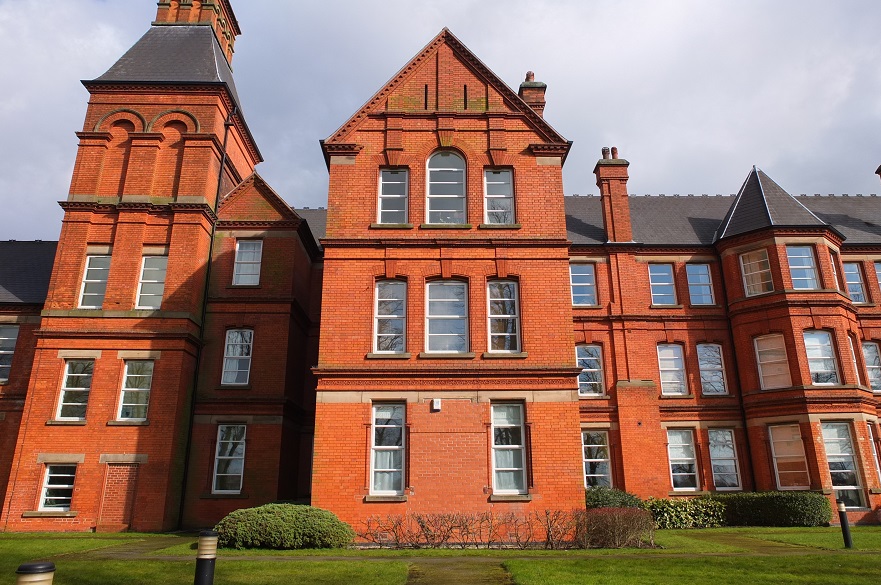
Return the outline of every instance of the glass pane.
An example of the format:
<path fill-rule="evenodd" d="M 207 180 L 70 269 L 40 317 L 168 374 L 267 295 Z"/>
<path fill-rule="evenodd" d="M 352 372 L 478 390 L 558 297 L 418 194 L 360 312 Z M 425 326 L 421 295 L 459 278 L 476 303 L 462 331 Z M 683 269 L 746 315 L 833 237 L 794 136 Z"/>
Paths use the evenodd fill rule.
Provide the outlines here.
<path fill-rule="evenodd" d="M 496 463 L 496 468 L 523 468 L 523 453 L 521 449 L 499 449 L 495 451 Z"/>
<path fill-rule="evenodd" d="M 495 474 L 497 490 L 514 491 L 521 491 L 525 489 L 525 485 L 523 471 L 496 471 Z"/>
<path fill-rule="evenodd" d="M 516 427 L 494 428 L 494 444 L 498 446 L 517 445 L 522 445 L 522 431 L 520 427 Z"/>
<path fill-rule="evenodd" d="M 215 479 L 215 491 L 241 491 L 241 476 L 235 475 L 217 475 Z"/>
<path fill-rule="evenodd" d="M 403 450 L 378 450 L 374 452 L 374 465 L 375 469 L 389 470 L 390 469 L 403 469 Z"/>
<path fill-rule="evenodd" d="M 499 405 L 493 405 L 492 409 L 493 417 L 493 424 L 498 425 L 517 425 L 521 424 L 521 409 L 519 405 L 514 404 L 508 405 L 503 404 Z"/>
<path fill-rule="evenodd" d="M 374 490 L 379 491 L 391 491 L 396 492 L 402 490 L 402 472 L 398 471 L 374 471 Z"/>
<path fill-rule="evenodd" d="M 374 407 L 375 424 L 384 425 L 402 425 L 404 416 L 404 405 L 378 405 Z"/>

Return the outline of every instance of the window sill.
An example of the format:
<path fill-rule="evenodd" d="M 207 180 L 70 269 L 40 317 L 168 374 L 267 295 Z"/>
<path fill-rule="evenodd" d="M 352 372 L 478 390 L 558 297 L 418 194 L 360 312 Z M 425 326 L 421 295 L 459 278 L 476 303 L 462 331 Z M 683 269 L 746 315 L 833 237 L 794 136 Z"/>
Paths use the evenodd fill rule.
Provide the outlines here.
<path fill-rule="evenodd" d="M 520 223 L 510 224 L 489 224 L 483 223 L 478 225 L 478 229 L 503 229 L 518 230 L 522 227 Z"/>
<path fill-rule="evenodd" d="M 11 382 L 8 380 L 0 380 L 0 386 L 3 386 L 8 384 Z"/>
<path fill-rule="evenodd" d="M 689 304 L 689 307 L 698 309 L 702 308 L 707 309 L 717 309 L 721 308 L 721 305 L 715 304 Z"/>
<path fill-rule="evenodd" d="M 78 516 L 78 511 L 24 511 L 21 516 L 23 518 L 73 518 Z"/>
<path fill-rule="evenodd" d="M 217 387 L 216 390 L 223 391 L 248 390 L 252 389 L 250 383 L 249 384 L 235 385 L 224 385 L 222 384 Z"/>
<path fill-rule="evenodd" d="M 209 499 L 213 500 L 224 499 L 248 499 L 251 497 L 246 493 L 227 493 L 229 494 L 223 493 L 216 494 L 212 493 L 204 493 L 200 495 L 200 499 Z"/>
<path fill-rule="evenodd" d="M 596 304 L 573 304 L 572 307 L 575 308 L 595 309 L 602 308 L 602 305 Z"/>
<path fill-rule="evenodd" d="M 46 422 L 46 426 L 83 426 L 87 425 L 86 420 L 49 420 Z"/>
<path fill-rule="evenodd" d="M 676 490 L 668 492 L 668 496 L 672 497 L 681 496 L 698 496 L 711 494 L 712 492 L 696 489 L 684 489 L 680 490 Z"/>
<path fill-rule="evenodd" d="M 680 304 L 651 304 L 649 309 L 682 309 L 685 307 Z"/>
<path fill-rule="evenodd" d="M 376 353 L 372 352 L 365 355 L 365 359 L 372 360 L 379 360 L 383 359 L 400 360 L 408 359 L 412 356 L 409 352 L 403 353 Z"/>
<path fill-rule="evenodd" d="M 660 397 L 662 399 L 685 399 L 694 398 L 694 395 L 690 393 L 686 394 L 661 394 Z"/>
<path fill-rule="evenodd" d="M 520 494 L 502 495 L 492 494 L 489 498 L 489 502 L 531 502 L 533 498 L 531 494 Z"/>
<path fill-rule="evenodd" d="M 876 303 L 868 302 L 856 303 L 858 302 L 853 302 L 852 304 L 860 308 L 873 308 L 877 306 L 877 304 Z"/>
<path fill-rule="evenodd" d="M 363 498 L 364 503 L 400 503 L 408 501 L 408 495 L 389 495 L 385 496 L 375 495 L 368 495 Z"/>
<path fill-rule="evenodd" d="M 476 357 L 476 353 L 471 352 L 451 353 L 433 352 L 420 352 L 417 356 L 421 359 L 472 359 Z"/>
<path fill-rule="evenodd" d="M 231 284 L 224 287 L 227 289 L 259 289 L 263 285 L 259 284 Z"/>
<path fill-rule="evenodd" d="M 107 426 L 118 426 L 122 427 L 129 426 L 149 426 L 149 421 L 140 421 L 118 420 L 112 420 L 107 422 Z"/>
<path fill-rule="evenodd" d="M 378 229 L 399 230 L 412 229 L 414 225 L 410 223 L 394 224 L 389 224 L 371 223 L 369 226 L 370 229 Z"/>
<path fill-rule="evenodd" d="M 485 352 L 481 355 L 483 359 L 524 359 L 528 357 L 528 352 L 513 352 L 509 353 L 501 352 Z"/>
<path fill-rule="evenodd" d="M 579 399 L 590 400 L 607 400 L 611 397 L 607 394 L 579 394 L 578 397 Z"/>
<path fill-rule="evenodd" d="M 467 224 L 420 224 L 420 229 L 457 229 L 461 230 L 466 229 L 472 229 L 472 224 L 465 223 Z"/>
<path fill-rule="evenodd" d="M 706 394 L 702 393 L 701 396 L 703 398 L 711 398 L 709 399 L 718 398 L 731 398 L 732 396 L 733 395 L 727 393 L 725 394 Z"/>
<path fill-rule="evenodd" d="M 870 488 L 869 491 L 870 494 L 881 494 L 881 488 Z"/>

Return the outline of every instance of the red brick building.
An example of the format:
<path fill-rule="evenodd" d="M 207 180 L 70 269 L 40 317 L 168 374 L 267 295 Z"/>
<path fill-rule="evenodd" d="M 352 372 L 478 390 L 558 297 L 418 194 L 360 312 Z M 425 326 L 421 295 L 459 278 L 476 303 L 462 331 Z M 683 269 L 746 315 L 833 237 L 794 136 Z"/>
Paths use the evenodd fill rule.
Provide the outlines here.
<path fill-rule="evenodd" d="M 753 168 L 736 197 L 635 197 L 627 195 L 628 163 L 608 148 L 595 166 L 599 196 L 564 197 L 561 171 L 571 144 L 543 118 L 546 86 L 529 75 L 515 93 L 445 29 L 322 144 L 330 176 L 327 210 L 293 210 L 253 171 L 262 158 L 245 121 L 229 65 L 239 28 L 229 0 L 163 0 L 151 29 L 104 75 L 85 83 L 90 95 L 59 243 L 0 243 L 0 439 L 7 447 L 0 461 L 4 530 L 159 530 L 210 525 L 233 509 L 279 500 L 310 501 L 356 526 L 370 516 L 412 512 L 571 509 L 582 505 L 584 486 L 612 485 L 646 497 L 688 497 L 709 491 L 816 490 L 846 501 L 853 520 L 872 521 L 881 507 L 878 416 L 881 399 L 881 199 L 874 197 L 793 197 L 761 171 Z"/>

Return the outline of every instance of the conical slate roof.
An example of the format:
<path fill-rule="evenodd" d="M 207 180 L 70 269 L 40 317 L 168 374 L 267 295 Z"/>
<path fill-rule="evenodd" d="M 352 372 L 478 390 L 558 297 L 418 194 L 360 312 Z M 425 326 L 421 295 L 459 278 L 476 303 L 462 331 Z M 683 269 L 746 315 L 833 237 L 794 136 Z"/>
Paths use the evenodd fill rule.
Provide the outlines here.
<path fill-rule="evenodd" d="M 778 226 L 804 226 L 831 227 L 788 193 L 759 169 L 753 167 L 736 197 L 716 236 L 716 240 L 741 234 L 764 228 Z"/>

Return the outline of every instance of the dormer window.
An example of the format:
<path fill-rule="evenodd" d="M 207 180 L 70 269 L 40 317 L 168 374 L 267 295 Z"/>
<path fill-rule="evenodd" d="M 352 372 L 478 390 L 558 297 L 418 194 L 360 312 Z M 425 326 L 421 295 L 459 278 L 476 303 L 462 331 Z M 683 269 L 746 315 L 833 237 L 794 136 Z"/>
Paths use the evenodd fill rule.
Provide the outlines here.
<path fill-rule="evenodd" d="M 466 224 L 465 195 L 465 161 L 457 153 L 450 151 L 442 151 L 433 155 L 428 161 L 427 224 Z"/>

